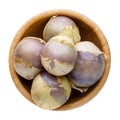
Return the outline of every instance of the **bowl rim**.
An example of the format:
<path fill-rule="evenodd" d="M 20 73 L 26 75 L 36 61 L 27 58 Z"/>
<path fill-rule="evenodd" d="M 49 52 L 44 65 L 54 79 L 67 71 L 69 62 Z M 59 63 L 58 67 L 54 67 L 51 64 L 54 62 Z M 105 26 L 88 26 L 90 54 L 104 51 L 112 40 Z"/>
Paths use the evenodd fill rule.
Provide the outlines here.
<path fill-rule="evenodd" d="M 104 49 L 103 50 L 107 53 L 106 66 L 105 70 L 102 77 L 96 87 L 88 94 L 87 95 L 76 102 L 72 103 L 66 104 L 56 110 L 69 110 L 75 108 L 77 108 L 85 104 L 95 97 L 100 91 L 103 87 L 106 81 L 110 71 L 111 59 L 111 55 L 109 46 L 108 42 L 103 33 L 96 23 L 91 20 L 91 19 L 84 15 L 78 12 L 66 9 L 54 9 L 52 10 L 48 10 L 40 13 L 36 15 L 31 18 L 26 22 L 22 25 L 22 26 L 17 32 L 12 42 L 9 52 L 9 69 L 11 76 L 12 79 L 14 83 L 17 88 L 25 98 L 26 98 L 33 103 L 34 103 L 31 98 L 31 96 L 29 92 L 24 88 L 21 82 L 18 77 L 18 76 L 13 67 L 13 53 L 15 48 L 17 44 L 20 40 L 23 33 L 33 24 L 41 18 L 41 16 L 44 16 L 44 18 L 49 16 L 50 17 L 54 15 L 66 15 L 71 17 L 71 15 L 78 20 L 80 20 L 86 24 L 91 28 L 93 29 L 93 30 L 99 38 Z M 78 16 L 78 18 L 75 17 Z"/>

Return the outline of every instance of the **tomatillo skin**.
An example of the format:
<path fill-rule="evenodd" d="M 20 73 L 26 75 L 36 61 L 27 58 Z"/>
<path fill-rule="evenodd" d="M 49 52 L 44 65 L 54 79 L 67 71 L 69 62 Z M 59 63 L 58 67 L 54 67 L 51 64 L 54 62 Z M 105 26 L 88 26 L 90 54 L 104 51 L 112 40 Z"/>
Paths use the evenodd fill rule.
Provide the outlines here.
<path fill-rule="evenodd" d="M 84 42 L 80 42 L 76 44 L 76 49 L 78 54 L 78 58 L 76 62 L 75 66 L 71 73 L 67 76 L 69 76 L 69 78 L 73 84 L 77 87 L 89 87 L 96 83 L 101 77 L 104 71 L 105 67 L 105 58 L 103 53 L 96 45 L 91 42 L 87 41 L 82 41 Z"/>
<path fill-rule="evenodd" d="M 37 75 L 33 81 L 31 89 L 31 95 L 33 100 L 36 105 L 44 109 L 48 109 L 50 110 L 59 108 L 61 106 L 67 102 L 70 96 L 71 92 L 71 86 L 68 80 L 65 76 L 60 77 L 54 76 L 45 71 L 43 72 L 39 72 L 41 73 Z"/>
<path fill-rule="evenodd" d="M 70 38 L 66 36 L 59 35 L 57 36 L 56 36 L 50 39 L 46 44 L 41 51 L 41 61 L 43 66 L 46 70 L 47 71 L 52 74 L 56 76 L 60 76 L 65 75 L 72 71 L 72 70 L 74 67 L 77 57 L 77 53 L 74 47 L 74 45 L 71 38 Z"/>
<path fill-rule="evenodd" d="M 81 39 L 80 33 L 78 28 L 75 22 L 70 18 L 66 16 L 54 16 L 50 18 L 50 19 L 45 26 L 45 27 L 43 31 L 43 38 L 46 42 L 47 41 L 53 37 L 58 35 L 60 34 L 68 36 L 72 38 L 74 43 L 76 43 L 80 41 Z"/>
<path fill-rule="evenodd" d="M 40 56 L 41 50 L 45 44 L 45 42 L 41 39 L 37 37 L 26 37 L 22 39 L 17 45 L 14 52 L 14 67 L 16 72 L 22 77 L 28 80 L 30 80 L 34 78 L 43 68 L 41 63 L 41 59 Z"/>

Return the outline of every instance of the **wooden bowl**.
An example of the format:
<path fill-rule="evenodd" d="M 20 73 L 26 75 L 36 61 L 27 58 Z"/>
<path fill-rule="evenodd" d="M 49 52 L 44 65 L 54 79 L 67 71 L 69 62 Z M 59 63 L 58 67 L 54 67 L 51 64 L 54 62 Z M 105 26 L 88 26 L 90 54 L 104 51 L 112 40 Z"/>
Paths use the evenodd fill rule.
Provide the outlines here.
<path fill-rule="evenodd" d="M 52 10 L 41 13 L 35 16 L 26 22 L 17 33 L 11 45 L 10 51 L 9 54 L 9 66 L 11 75 L 14 82 L 19 91 L 21 92 L 23 96 L 33 103 L 30 93 L 30 89 L 31 87 L 32 81 L 29 81 L 25 80 L 22 78 L 17 74 L 16 73 L 13 66 L 13 56 L 15 48 L 18 43 L 23 37 L 30 36 L 42 37 L 43 29 L 46 23 L 48 22 L 49 18 L 53 16 L 54 15 L 62 15 L 67 16 L 71 18 L 75 21 L 78 26 L 80 30 L 82 41 L 87 40 L 91 41 L 92 42 L 98 46 L 105 54 L 107 56 L 106 59 L 106 65 L 105 70 L 102 77 L 101 78 L 96 84 L 89 88 L 89 89 L 86 93 L 82 94 L 75 90 L 73 90 L 70 98 L 68 101 L 68 102 L 58 109 L 56 110 L 67 110 L 79 107 L 84 104 L 86 103 L 96 96 L 102 88 L 106 81 L 109 73 L 111 60 L 110 51 L 108 43 L 104 35 L 100 29 L 95 23 L 85 16 L 77 12 L 69 10 L 61 10 L 57 9 L 59 10 Z"/>

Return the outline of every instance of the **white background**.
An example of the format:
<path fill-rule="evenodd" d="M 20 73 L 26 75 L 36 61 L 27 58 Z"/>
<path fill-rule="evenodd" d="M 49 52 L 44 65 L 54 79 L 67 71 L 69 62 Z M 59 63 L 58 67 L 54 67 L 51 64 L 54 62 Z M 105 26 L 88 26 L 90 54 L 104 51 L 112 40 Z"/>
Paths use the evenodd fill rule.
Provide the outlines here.
<path fill-rule="evenodd" d="M 33 120 L 42 119 L 46 120 L 50 119 L 54 120 L 59 119 L 74 119 L 89 120 L 98 120 L 107 119 L 116 120 L 120 119 L 120 76 L 119 78 L 120 71 L 119 66 L 120 68 L 120 11 L 120 4 L 119 0 L 0 0 L 0 119 L 6 120 L 11 119 L 16 120 L 23 120 L 27 119 Z M 103 88 L 97 96 L 89 102 L 82 107 L 67 111 L 62 112 L 45 110 L 39 108 L 31 103 L 25 98 L 22 95 L 17 89 L 12 81 L 11 76 L 9 70 L 9 62 L 8 62 L 10 46 L 15 35 L 19 28 L 29 19 L 35 15 L 44 11 L 52 9 L 58 9 L 56 8 L 63 9 L 68 9 L 72 10 L 77 11 L 89 17 L 101 28 L 105 35 L 108 41 L 111 51 L 111 68 L 109 76 Z"/>

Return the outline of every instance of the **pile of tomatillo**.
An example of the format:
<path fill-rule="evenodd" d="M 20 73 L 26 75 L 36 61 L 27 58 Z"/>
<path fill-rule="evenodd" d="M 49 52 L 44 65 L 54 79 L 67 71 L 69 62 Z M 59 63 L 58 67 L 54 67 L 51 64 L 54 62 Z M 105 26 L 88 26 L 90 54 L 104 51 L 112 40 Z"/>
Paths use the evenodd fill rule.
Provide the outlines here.
<path fill-rule="evenodd" d="M 82 94 L 88 90 L 90 86 L 94 85 L 97 81 L 99 81 L 104 71 L 105 67 L 105 60 L 104 53 L 93 43 L 89 41 L 81 41 L 81 38 L 79 29 L 76 24 L 71 18 L 64 16 L 54 16 L 49 19 L 49 20 L 45 26 L 43 32 L 43 38 L 41 38 L 30 36 L 24 37 L 17 45 L 14 52 L 14 68 L 17 74 L 24 78 L 26 80 L 32 80 L 31 92 L 31 96 L 35 104 L 42 108 L 47 109 L 57 109 L 68 101 L 70 97 L 72 89 L 74 89 L 79 90 Z"/>

